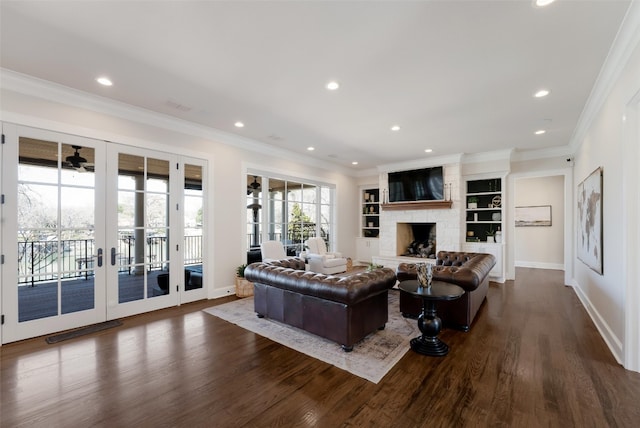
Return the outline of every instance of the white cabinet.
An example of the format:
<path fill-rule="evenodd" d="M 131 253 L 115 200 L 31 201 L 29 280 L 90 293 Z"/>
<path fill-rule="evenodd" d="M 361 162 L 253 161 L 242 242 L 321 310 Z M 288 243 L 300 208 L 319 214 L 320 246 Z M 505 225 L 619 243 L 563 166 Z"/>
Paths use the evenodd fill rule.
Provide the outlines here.
<path fill-rule="evenodd" d="M 377 238 L 357 238 L 356 243 L 356 258 L 358 262 L 367 263 L 367 264 L 372 262 L 372 257 L 377 256 L 379 249 L 379 242 Z"/>
<path fill-rule="evenodd" d="M 497 282 L 504 282 L 504 266 L 503 261 L 504 245 L 502 244 L 482 242 L 465 242 L 462 247 L 464 252 L 483 253 L 493 254 L 496 259 L 496 263 L 490 273 L 490 278 Z"/>

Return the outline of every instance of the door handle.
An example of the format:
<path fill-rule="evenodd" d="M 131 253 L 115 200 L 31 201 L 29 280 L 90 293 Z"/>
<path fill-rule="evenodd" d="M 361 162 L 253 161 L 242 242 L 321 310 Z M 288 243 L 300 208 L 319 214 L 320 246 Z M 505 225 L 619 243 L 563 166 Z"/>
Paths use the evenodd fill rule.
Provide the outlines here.
<path fill-rule="evenodd" d="M 113 247 L 111 249 L 111 265 L 114 266 L 115 266 L 116 262 L 116 249 L 117 248 Z"/>
<path fill-rule="evenodd" d="M 102 267 L 103 261 L 103 250 L 102 248 L 98 248 L 97 255 L 97 263 L 98 267 Z"/>

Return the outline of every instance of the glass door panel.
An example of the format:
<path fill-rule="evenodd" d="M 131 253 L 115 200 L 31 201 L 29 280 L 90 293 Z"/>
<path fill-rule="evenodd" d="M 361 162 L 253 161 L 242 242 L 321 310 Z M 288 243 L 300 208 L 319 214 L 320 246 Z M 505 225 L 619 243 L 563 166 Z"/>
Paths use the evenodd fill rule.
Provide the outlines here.
<path fill-rule="evenodd" d="M 128 315 L 171 305 L 177 303 L 177 289 L 169 285 L 176 282 L 171 276 L 170 258 L 171 260 L 170 242 L 172 217 L 170 203 L 171 155 L 162 156 L 156 152 L 116 145 L 109 148 L 113 174 L 117 187 L 113 193 L 116 198 L 115 203 L 111 209 L 117 222 L 107 226 L 108 234 L 113 237 L 111 264 L 110 268 L 117 279 L 117 290 L 109 290 L 109 306 L 117 316 Z"/>
<path fill-rule="evenodd" d="M 19 196 L 18 217 L 18 257 L 19 267 L 18 282 L 19 292 L 18 309 L 20 322 L 91 309 L 95 307 L 95 288 L 93 270 L 95 207 L 95 182 L 92 164 L 90 168 L 88 160 L 94 158 L 93 148 L 28 138 L 19 138 L 18 192 Z M 87 158 L 80 156 L 80 149 Z"/>
<path fill-rule="evenodd" d="M 203 230 L 204 208 L 204 198 L 202 178 L 203 176 L 202 166 L 198 165 L 185 164 L 184 191 L 184 242 L 185 290 L 188 291 L 203 288 Z"/>
<path fill-rule="evenodd" d="M 247 250 L 251 251 L 255 251 L 259 250 L 262 241 L 260 228 L 262 211 L 262 178 L 255 175 L 247 175 L 247 189 L 246 193 L 247 215 L 246 226 L 247 238 Z"/>

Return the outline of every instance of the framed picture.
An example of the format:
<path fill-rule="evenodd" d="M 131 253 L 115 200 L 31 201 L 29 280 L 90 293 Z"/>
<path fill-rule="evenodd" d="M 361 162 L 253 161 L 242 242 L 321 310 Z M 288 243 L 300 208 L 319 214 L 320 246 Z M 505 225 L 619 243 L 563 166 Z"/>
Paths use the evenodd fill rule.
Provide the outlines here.
<path fill-rule="evenodd" d="M 603 256 L 602 251 L 603 247 L 602 243 L 603 239 L 603 200 L 602 196 L 603 178 L 603 172 L 601 166 L 594 171 L 582 182 L 578 185 L 577 204 L 578 221 L 577 240 L 578 238 L 577 246 L 578 258 L 584 263 L 599 274 L 603 274 Z"/>
<path fill-rule="evenodd" d="M 544 205 L 542 206 L 523 206 L 515 208 L 515 226 L 518 227 L 543 226 L 552 226 L 551 205 Z"/>

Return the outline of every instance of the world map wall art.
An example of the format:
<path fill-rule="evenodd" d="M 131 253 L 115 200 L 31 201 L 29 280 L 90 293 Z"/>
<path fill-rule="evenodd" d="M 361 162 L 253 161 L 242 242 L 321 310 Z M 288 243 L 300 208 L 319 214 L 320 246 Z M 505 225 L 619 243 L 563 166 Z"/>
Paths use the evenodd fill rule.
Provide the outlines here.
<path fill-rule="evenodd" d="M 602 252 L 603 228 L 602 199 L 603 172 L 601 166 L 594 171 L 583 181 L 579 184 L 578 189 L 577 201 L 578 209 L 578 240 L 577 244 L 578 258 L 597 273 L 603 275 L 603 256 Z"/>

